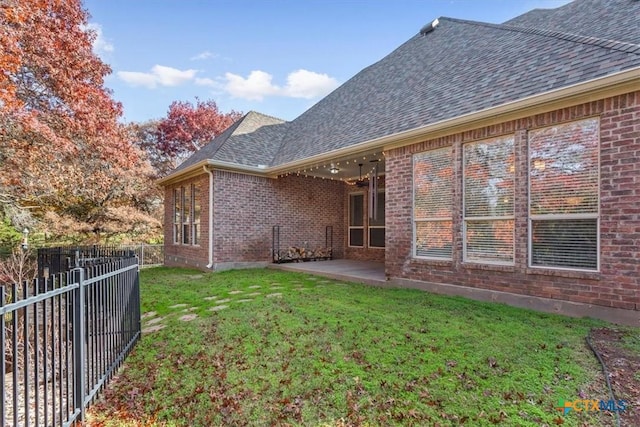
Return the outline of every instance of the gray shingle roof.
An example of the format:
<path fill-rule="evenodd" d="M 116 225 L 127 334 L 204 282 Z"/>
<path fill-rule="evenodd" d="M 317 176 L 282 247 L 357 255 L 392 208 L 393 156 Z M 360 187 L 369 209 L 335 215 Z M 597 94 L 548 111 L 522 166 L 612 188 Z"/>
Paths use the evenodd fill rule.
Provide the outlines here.
<path fill-rule="evenodd" d="M 175 173 L 183 170 L 204 160 L 208 159 L 248 166 L 270 165 L 279 147 L 285 131 L 286 122 L 280 119 L 252 111 L 237 121 L 209 143 L 196 152 L 176 168 Z"/>
<path fill-rule="evenodd" d="M 589 37 L 574 36 L 547 30 L 529 29 L 442 18 L 438 27 L 426 36 L 416 35 L 385 58 L 365 69 L 292 122 L 274 164 L 285 163 L 422 126 L 611 74 L 622 70 L 640 66 L 640 46 L 621 43 L 610 43 Z"/>
<path fill-rule="evenodd" d="M 577 0 L 556 9 L 536 9 L 505 22 L 504 24 L 525 27 L 544 29 L 631 43 L 640 44 L 640 7 L 638 0 Z"/>
<path fill-rule="evenodd" d="M 559 8 L 548 10 L 534 10 L 500 25 L 446 18 L 441 18 L 437 29 L 425 35 L 416 35 L 378 62 L 364 69 L 293 121 L 288 122 L 251 112 L 181 165 L 176 172 L 205 159 L 211 159 L 251 166 L 266 165 L 275 166 L 453 118 L 630 69 L 640 67 L 640 0 L 577 0 Z"/>

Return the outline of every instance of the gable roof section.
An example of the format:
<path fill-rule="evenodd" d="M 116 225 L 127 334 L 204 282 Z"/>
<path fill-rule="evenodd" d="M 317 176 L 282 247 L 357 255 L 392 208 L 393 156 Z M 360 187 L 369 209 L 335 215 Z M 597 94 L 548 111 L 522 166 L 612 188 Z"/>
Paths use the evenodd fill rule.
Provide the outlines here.
<path fill-rule="evenodd" d="M 640 66 L 640 45 L 617 43 L 549 31 L 442 18 L 438 27 L 426 36 L 416 35 L 385 58 L 365 69 L 292 122 L 274 164 L 285 163 L 316 155 L 323 151 L 336 150 L 377 138 L 394 134 L 521 99 Z"/>
<path fill-rule="evenodd" d="M 206 160 L 276 170 L 283 165 L 297 164 L 309 158 L 331 152 L 342 152 L 358 145 L 431 126 L 547 93 L 553 93 L 578 84 L 594 81 L 626 71 L 632 71 L 632 78 L 640 77 L 640 25 L 636 24 L 640 11 L 640 0 L 577 0 L 560 8 L 547 10 L 534 10 L 502 24 L 491 24 L 440 17 L 438 27 L 425 35 L 417 34 L 381 60 L 364 69 L 290 123 L 257 113 L 251 112 L 182 164 L 170 177 Z"/>
<path fill-rule="evenodd" d="M 210 160 L 241 165 L 256 167 L 269 165 L 274 157 L 282 139 L 286 122 L 280 119 L 251 111 L 233 124 L 218 136 L 191 156 L 176 168 L 172 175 L 204 161 Z"/>

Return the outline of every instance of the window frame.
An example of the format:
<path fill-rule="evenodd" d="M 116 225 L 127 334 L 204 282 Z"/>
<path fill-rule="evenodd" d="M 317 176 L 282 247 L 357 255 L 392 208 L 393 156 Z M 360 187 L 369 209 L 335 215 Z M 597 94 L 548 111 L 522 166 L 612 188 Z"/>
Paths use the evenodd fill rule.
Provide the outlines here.
<path fill-rule="evenodd" d="M 437 261 L 453 261 L 454 251 L 454 212 L 455 202 L 454 198 L 455 163 L 453 146 L 445 146 L 412 154 L 412 209 L 411 213 L 412 219 L 412 258 L 419 259 Z M 416 218 L 415 214 L 416 210 L 416 160 L 417 156 L 444 150 L 447 150 L 450 158 L 451 178 L 449 191 L 451 195 L 451 203 L 449 209 L 449 217 L 428 217 Z M 436 223 L 439 222 L 449 222 L 451 226 L 450 233 L 451 231 L 451 248 L 449 256 L 445 257 L 418 255 L 417 250 L 417 233 L 418 223 Z"/>
<path fill-rule="evenodd" d="M 515 149 L 515 135 L 511 134 L 474 141 L 467 142 L 462 145 L 462 161 L 461 165 L 462 169 L 462 236 L 463 263 L 483 264 L 502 266 L 514 266 L 515 262 L 516 232 L 515 228 L 516 190 L 516 174 Z M 510 153 L 513 159 L 511 175 L 512 187 L 512 193 L 510 194 L 512 206 L 512 212 L 510 215 L 467 216 L 467 183 L 466 185 L 467 161 L 466 148 L 476 144 L 490 144 L 499 141 L 501 142 L 506 139 L 510 139 L 512 148 Z M 482 222 L 496 223 L 501 221 L 511 221 L 512 225 L 511 233 L 512 233 L 511 261 L 505 261 L 477 258 L 470 259 L 468 255 L 468 227 L 469 223 Z"/>
<path fill-rule="evenodd" d="M 177 245 L 181 244 L 182 215 L 181 194 L 181 187 L 173 188 L 173 243 Z"/>
<path fill-rule="evenodd" d="M 366 248 L 365 235 L 365 215 L 364 204 L 365 200 L 364 196 L 364 192 L 353 192 L 349 193 L 348 212 L 348 233 L 347 237 L 348 241 L 348 247 L 353 248 Z M 361 209 L 362 213 L 362 225 L 352 225 L 352 213 L 351 209 L 354 196 L 361 196 L 362 205 Z M 361 230 L 362 236 L 362 245 L 352 245 L 351 240 L 351 230 Z"/>
<path fill-rule="evenodd" d="M 201 213 L 200 192 L 195 182 L 189 185 L 182 185 L 173 189 L 173 244 L 185 246 L 199 246 L 201 238 Z M 185 207 L 188 203 L 188 208 Z"/>
<path fill-rule="evenodd" d="M 532 177 L 531 173 L 536 161 L 532 159 L 531 129 L 527 134 L 527 211 L 528 215 L 527 222 L 528 227 L 527 234 L 527 245 L 528 251 L 527 264 L 528 268 L 539 270 L 548 270 L 574 272 L 600 273 L 601 269 L 601 181 L 601 123 L 599 117 L 590 117 L 577 120 L 540 127 L 532 131 L 568 125 L 574 123 L 592 120 L 596 120 L 596 129 L 597 145 L 596 149 L 597 157 L 597 163 L 595 167 L 597 175 L 597 207 L 596 212 L 588 213 L 544 214 L 532 214 Z M 533 263 L 534 259 L 533 237 L 534 222 L 552 221 L 595 220 L 596 232 L 596 269 L 586 268 L 556 266 L 550 265 L 537 265 Z"/>
<path fill-rule="evenodd" d="M 202 207 L 200 201 L 200 192 L 196 184 L 192 182 L 191 187 L 191 204 L 192 202 L 191 213 L 192 218 L 191 221 L 191 244 L 194 246 L 199 246 L 201 237 L 201 211 Z"/>

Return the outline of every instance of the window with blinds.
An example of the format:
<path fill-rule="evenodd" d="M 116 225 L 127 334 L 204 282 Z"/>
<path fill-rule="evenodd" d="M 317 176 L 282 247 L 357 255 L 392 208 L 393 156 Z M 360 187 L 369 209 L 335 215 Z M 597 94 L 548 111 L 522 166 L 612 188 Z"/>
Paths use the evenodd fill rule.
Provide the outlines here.
<path fill-rule="evenodd" d="M 191 194 L 189 188 L 182 187 L 181 189 L 183 198 L 182 205 L 183 209 L 182 216 L 183 231 L 182 232 L 182 244 L 191 244 L 191 210 L 192 206 L 191 201 Z"/>
<path fill-rule="evenodd" d="M 465 144 L 463 148 L 463 181 L 464 219 L 463 223 L 464 257 L 465 262 L 474 262 L 512 265 L 514 261 L 514 182 L 515 171 L 514 156 L 514 136 L 507 136 L 498 138 Z"/>
<path fill-rule="evenodd" d="M 194 184 L 191 185 L 192 199 L 192 205 L 193 203 L 192 211 L 193 215 L 192 228 L 192 241 L 193 245 L 197 245 L 200 243 L 201 235 L 200 219 L 201 215 L 200 198 L 200 193 L 198 187 Z"/>
<path fill-rule="evenodd" d="M 179 188 L 175 188 L 173 192 L 174 211 L 173 230 L 173 243 L 178 245 L 181 241 L 181 217 L 182 213 L 181 202 L 182 197 Z"/>
<path fill-rule="evenodd" d="M 599 120 L 594 118 L 535 130 L 529 132 L 529 174 L 530 266 L 535 267 L 546 267 L 597 271 L 599 267 Z"/>
<path fill-rule="evenodd" d="M 174 213 L 173 218 L 173 244 L 198 245 L 201 237 L 200 226 L 201 207 L 200 206 L 200 193 L 196 184 L 192 184 L 188 187 L 180 187 L 173 190 L 173 208 Z"/>
<path fill-rule="evenodd" d="M 413 169 L 414 191 L 413 203 L 414 231 L 414 256 L 419 257 L 441 259 L 452 259 L 452 195 L 453 173 L 452 151 L 450 147 L 415 154 L 413 158 Z"/>

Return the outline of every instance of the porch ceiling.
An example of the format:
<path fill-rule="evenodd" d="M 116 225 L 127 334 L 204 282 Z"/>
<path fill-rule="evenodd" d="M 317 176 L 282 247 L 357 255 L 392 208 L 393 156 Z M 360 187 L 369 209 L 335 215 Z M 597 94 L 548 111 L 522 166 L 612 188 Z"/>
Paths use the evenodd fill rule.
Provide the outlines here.
<path fill-rule="evenodd" d="M 385 157 L 383 152 L 379 151 L 375 152 L 367 152 L 340 157 L 326 161 L 308 164 L 277 175 L 281 177 L 292 175 L 307 176 L 335 180 L 341 180 L 346 182 L 353 183 L 362 177 L 364 179 L 371 177 L 375 172 L 376 164 L 378 168 L 378 176 L 383 176 L 385 173 Z"/>

